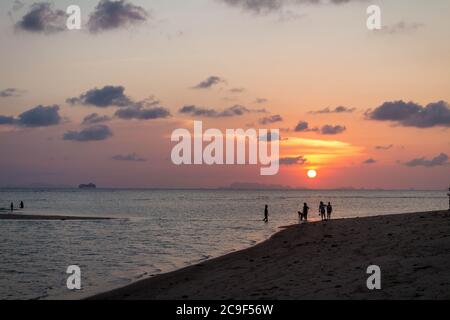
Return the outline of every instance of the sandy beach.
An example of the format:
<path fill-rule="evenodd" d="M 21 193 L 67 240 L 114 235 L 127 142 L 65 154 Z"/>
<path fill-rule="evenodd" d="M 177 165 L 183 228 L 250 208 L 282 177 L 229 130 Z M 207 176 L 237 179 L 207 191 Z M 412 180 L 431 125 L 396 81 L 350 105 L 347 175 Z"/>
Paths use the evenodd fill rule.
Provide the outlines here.
<path fill-rule="evenodd" d="M 125 287 L 95 296 L 90 299 L 154 299 L 158 300 L 173 299 L 179 300 L 212 299 L 224 300 L 257 299 L 450 299 L 450 211 L 440 211 L 408 214 L 337 220 L 326 222 L 316 222 L 291 226 L 285 228 L 266 241 L 248 249 L 233 253 L 176 271 L 140 281 Z M 369 276 L 366 272 L 369 265 L 379 265 L 382 273 L 382 289 L 373 291 L 367 290 L 366 281 Z"/>

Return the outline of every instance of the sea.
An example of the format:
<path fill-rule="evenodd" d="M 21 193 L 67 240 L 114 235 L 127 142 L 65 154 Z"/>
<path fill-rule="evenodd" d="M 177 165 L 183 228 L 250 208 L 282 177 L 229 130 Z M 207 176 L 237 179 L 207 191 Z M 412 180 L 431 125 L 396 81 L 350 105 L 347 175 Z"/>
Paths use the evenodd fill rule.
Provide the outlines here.
<path fill-rule="evenodd" d="M 306 201 L 311 209 L 310 218 L 317 220 L 319 201 L 331 202 L 334 208 L 333 218 L 347 218 L 448 209 L 448 199 L 446 190 L 430 191 L 404 190 L 326 190 L 193 190 L 97 189 L 93 190 L 36 188 L 32 189 L 0 189 L 0 208 L 8 208 L 12 201 L 17 208 L 21 200 L 26 206 L 19 214 L 94 217 L 106 217 L 115 219 L 94 221 L 21 221 L 0 220 L 0 299 L 79 299 L 126 285 L 145 278 L 171 271 L 252 246 L 267 239 L 283 226 L 299 223 L 298 212 Z M 71 290 L 67 289 L 68 267 L 75 265 L 81 269 L 81 290 Z M 269 205 L 269 223 L 263 222 L 265 204 Z"/>

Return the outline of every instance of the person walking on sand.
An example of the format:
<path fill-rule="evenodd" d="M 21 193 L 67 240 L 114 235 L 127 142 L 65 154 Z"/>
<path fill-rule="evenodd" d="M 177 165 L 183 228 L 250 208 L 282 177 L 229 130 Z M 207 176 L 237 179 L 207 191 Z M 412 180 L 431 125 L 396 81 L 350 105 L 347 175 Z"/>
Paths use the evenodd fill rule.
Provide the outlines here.
<path fill-rule="evenodd" d="M 264 217 L 263 221 L 267 223 L 268 221 L 268 214 L 269 216 L 268 209 L 268 205 L 265 205 L 264 216 Z"/>
<path fill-rule="evenodd" d="M 333 208 L 330 202 L 329 201 L 326 210 L 327 208 L 327 220 L 331 220 L 331 216 L 333 209 Z"/>
<path fill-rule="evenodd" d="M 321 220 L 324 221 L 326 220 L 326 208 L 325 204 L 321 201 L 319 207 L 319 213 L 321 217 Z"/>

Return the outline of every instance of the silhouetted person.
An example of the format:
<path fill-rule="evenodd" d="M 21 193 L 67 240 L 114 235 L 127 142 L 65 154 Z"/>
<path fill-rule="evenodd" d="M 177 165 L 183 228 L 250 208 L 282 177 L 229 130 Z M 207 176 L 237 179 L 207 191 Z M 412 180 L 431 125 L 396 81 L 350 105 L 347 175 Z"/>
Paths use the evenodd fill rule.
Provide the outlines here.
<path fill-rule="evenodd" d="M 268 210 L 268 205 L 265 205 L 264 216 L 264 217 L 263 221 L 267 223 L 268 221 L 268 213 L 269 215 Z"/>
<path fill-rule="evenodd" d="M 20 209 L 24 209 L 24 203 L 22 200 L 20 203 Z"/>
<path fill-rule="evenodd" d="M 300 220 L 302 221 L 305 220 L 303 221 L 308 221 L 308 216 L 309 206 L 308 208 L 307 203 L 304 203 L 303 210 L 298 212 L 300 216 Z"/>
<path fill-rule="evenodd" d="M 11 212 L 15 211 L 14 210 L 14 205 L 12 201 L 10 205 Z"/>
<path fill-rule="evenodd" d="M 326 208 L 325 204 L 321 201 L 319 207 L 319 211 L 322 221 L 325 221 L 326 219 Z"/>
<path fill-rule="evenodd" d="M 330 202 L 329 201 L 326 209 L 327 211 L 327 220 L 331 220 L 331 216 L 333 209 L 333 208 Z"/>
<path fill-rule="evenodd" d="M 447 194 L 449 198 L 449 212 L 450 210 L 450 187 L 449 189 L 449 193 Z"/>
<path fill-rule="evenodd" d="M 308 203 L 304 203 L 303 210 L 303 217 L 305 221 L 308 221 L 308 217 L 309 209 L 310 209 L 307 204 Z"/>

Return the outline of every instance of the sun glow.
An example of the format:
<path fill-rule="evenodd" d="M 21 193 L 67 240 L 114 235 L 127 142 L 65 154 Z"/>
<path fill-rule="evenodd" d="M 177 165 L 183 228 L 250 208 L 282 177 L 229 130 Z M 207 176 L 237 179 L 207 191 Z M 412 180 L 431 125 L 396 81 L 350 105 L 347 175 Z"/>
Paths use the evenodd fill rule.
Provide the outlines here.
<path fill-rule="evenodd" d="M 354 158 L 360 155 L 363 151 L 361 147 L 355 146 L 347 142 L 300 138 L 296 137 L 289 137 L 286 140 L 280 141 L 280 145 L 283 157 L 287 155 L 303 155 L 307 160 L 309 165 L 313 165 L 314 167 L 308 169 L 315 169 L 315 166 L 325 167 L 332 165 L 347 164 L 349 158 Z"/>
<path fill-rule="evenodd" d="M 307 173 L 308 177 L 311 179 L 313 179 L 317 177 L 317 171 L 315 170 L 309 170 Z"/>

